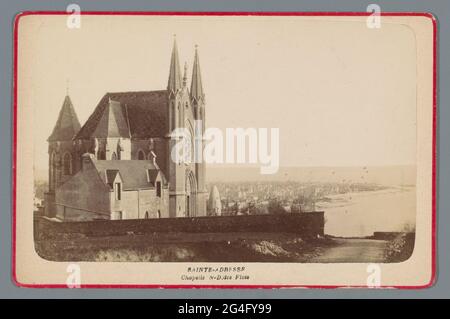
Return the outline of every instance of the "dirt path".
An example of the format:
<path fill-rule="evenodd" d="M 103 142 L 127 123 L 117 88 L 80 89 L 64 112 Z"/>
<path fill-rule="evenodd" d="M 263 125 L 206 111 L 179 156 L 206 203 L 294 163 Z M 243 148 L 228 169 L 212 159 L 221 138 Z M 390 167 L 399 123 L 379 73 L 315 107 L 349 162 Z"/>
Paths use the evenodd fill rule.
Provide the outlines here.
<path fill-rule="evenodd" d="M 336 246 L 328 247 L 322 247 L 318 249 L 318 254 L 311 258 L 310 262 L 320 263 L 359 262 L 383 262 L 385 258 L 384 253 L 387 241 L 383 240 L 363 239 L 358 239 L 334 239 Z"/>
<path fill-rule="evenodd" d="M 387 241 L 382 240 L 360 239 L 326 238 L 308 241 L 300 240 L 297 234 L 273 233 L 167 233 L 159 234 L 132 234 L 121 236 L 95 237 L 78 236 L 74 234 L 60 238 L 36 241 L 36 249 L 42 257 L 49 260 L 68 261 L 173 261 L 248 262 L 297 262 L 301 263 L 376 262 L 384 262 Z"/>

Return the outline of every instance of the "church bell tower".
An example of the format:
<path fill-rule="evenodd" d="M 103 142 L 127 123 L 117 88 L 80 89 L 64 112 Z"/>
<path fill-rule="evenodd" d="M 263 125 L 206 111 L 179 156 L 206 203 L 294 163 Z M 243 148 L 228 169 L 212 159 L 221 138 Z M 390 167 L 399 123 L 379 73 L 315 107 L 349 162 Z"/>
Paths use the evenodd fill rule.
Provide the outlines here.
<path fill-rule="evenodd" d="M 74 147 L 72 139 L 80 129 L 80 124 L 72 102 L 68 94 L 65 98 L 56 123 L 52 133 L 47 140 L 48 141 L 49 167 L 49 191 L 44 195 L 45 205 L 45 214 L 49 217 L 54 217 L 56 211 L 55 202 L 55 193 L 58 187 L 66 181 L 81 168 L 81 164 Z"/>
<path fill-rule="evenodd" d="M 205 132 L 205 95 L 203 89 L 199 59 L 198 48 L 196 45 L 194 60 L 190 93 L 190 101 L 194 111 L 194 117 L 197 122 L 202 124 L 200 125 L 196 125 L 196 130 L 195 135 L 203 137 Z M 201 162 L 199 163 L 195 163 L 195 168 L 197 180 L 197 211 L 206 213 L 206 203 L 207 197 L 206 180 L 206 165 L 203 156 L 204 147 L 202 139 L 200 145 L 201 150 L 196 150 L 202 153 L 200 154 Z"/>
<path fill-rule="evenodd" d="M 185 200 L 185 168 L 183 163 L 174 161 L 171 156 L 171 153 L 178 141 L 176 137 L 172 136 L 172 132 L 178 128 L 184 127 L 184 105 L 186 98 L 186 89 L 183 85 L 181 72 L 179 62 L 178 50 L 176 40 L 174 39 L 170 65 L 168 85 L 167 87 L 168 101 L 168 126 L 169 130 L 168 135 L 169 140 L 168 145 L 168 168 L 169 174 L 168 178 L 169 182 L 169 217 L 184 217 L 186 214 L 185 209 L 186 205 Z"/>

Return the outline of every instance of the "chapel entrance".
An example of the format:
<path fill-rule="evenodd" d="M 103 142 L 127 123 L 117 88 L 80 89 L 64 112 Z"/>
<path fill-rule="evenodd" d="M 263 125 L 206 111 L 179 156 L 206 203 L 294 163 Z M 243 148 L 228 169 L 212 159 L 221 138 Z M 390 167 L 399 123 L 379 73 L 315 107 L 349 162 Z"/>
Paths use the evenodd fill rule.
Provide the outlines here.
<path fill-rule="evenodd" d="M 185 211 L 185 216 L 188 217 L 192 217 L 196 216 L 196 205 L 195 201 L 196 189 L 196 182 L 195 177 L 191 170 L 186 173 L 186 183 L 185 187 L 186 193 L 186 197 L 185 204 L 186 204 Z"/>

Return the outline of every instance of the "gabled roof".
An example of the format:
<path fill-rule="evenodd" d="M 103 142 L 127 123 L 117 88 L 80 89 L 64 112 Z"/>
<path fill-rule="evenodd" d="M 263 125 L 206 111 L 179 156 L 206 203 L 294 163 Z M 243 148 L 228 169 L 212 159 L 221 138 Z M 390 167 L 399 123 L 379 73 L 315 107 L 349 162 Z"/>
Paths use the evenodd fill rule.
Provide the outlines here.
<path fill-rule="evenodd" d="M 110 107 L 110 100 L 117 102 L 120 106 L 113 106 L 112 110 L 115 118 L 123 118 L 120 122 L 119 134 L 125 134 L 123 126 L 126 125 L 126 130 L 131 137 L 136 138 L 164 137 L 167 133 L 167 116 L 168 98 L 166 89 L 157 91 L 121 92 L 105 94 L 98 104 L 96 108 L 74 139 L 88 139 L 94 136 L 98 126 L 103 124 L 101 122 L 105 112 Z M 123 114 L 120 115 L 119 108 Z"/>
<path fill-rule="evenodd" d="M 122 137 L 129 138 L 130 134 L 126 120 L 123 115 L 121 107 L 120 102 L 114 101 L 110 99 L 108 105 L 105 109 L 92 136 L 97 138 L 116 137 Z"/>
<path fill-rule="evenodd" d="M 109 185 L 109 187 L 119 173 L 122 180 L 124 190 L 133 190 L 149 188 L 154 186 L 152 182 L 148 180 L 147 173 L 148 170 L 155 170 L 159 172 L 153 164 L 152 161 L 140 160 L 95 160 L 94 158 L 93 163 L 104 183 Z"/>
<path fill-rule="evenodd" d="M 106 169 L 106 183 L 111 187 L 113 187 L 114 180 L 115 180 L 117 175 L 119 174 L 119 170 L 115 169 Z"/>
<path fill-rule="evenodd" d="M 147 172 L 148 178 L 153 187 L 154 186 L 155 186 L 156 179 L 158 176 L 160 171 L 156 169 L 148 169 Z"/>
<path fill-rule="evenodd" d="M 69 96 L 66 96 L 63 103 L 62 107 L 59 113 L 58 119 L 53 130 L 51 134 L 47 140 L 48 142 L 57 141 L 70 141 L 80 129 L 80 124 L 71 100 Z"/>

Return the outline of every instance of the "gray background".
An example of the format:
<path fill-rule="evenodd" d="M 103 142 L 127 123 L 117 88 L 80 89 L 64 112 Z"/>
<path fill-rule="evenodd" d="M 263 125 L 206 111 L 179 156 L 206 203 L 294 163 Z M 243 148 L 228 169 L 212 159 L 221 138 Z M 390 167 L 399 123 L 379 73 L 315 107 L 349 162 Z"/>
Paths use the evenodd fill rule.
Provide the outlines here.
<path fill-rule="evenodd" d="M 449 253 L 446 245 L 450 243 L 447 229 L 450 224 L 450 217 L 448 213 L 450 206 L 450 196 L 438 196 L 449 192 L 450 174 L 450 146 L 440 136 L 450 136 L 450 126 L 445 124 L 444 119 L 450 119 L 450 90 L 439 90 L 439 88 L 449 88 L 450 64 L 444 59 L 450 55 L 449 37 L 450 27 L 450 2 L 445 0 L 401 1 L 396 0 L 380 1 L 332 0 L 298 1 L 279 0 L 275 1 L 259 0 L 248 1 L 240 0 L 217 1 L 183 0 L 169 0 L 147 1 L 142 0 L 112 1 L 75 0 L 71 1 L 32 1 L 18 0 L 12 1 L 0 0 L 0 44 L 1 48 L 0 99 L 0 138 L 1 142 L 0 163 L 1 188 L 0 233 L 0 298 L 163 298 L 167 299 L 180 298 L 418 298 L 429 298 L 450 297 Z M 438 152 L 439 158 L 437 168 L 438 177 L 437 184 L 438 266 L 436 283 L 432 288 L 417 290 L 392 290 L 342 289 L 323 290 L 303 289 L 261 289 L 255 290 L 243 289 L 239 290 L 225 289 L 164 289 L 36 289 L 18 288 L 12 283 L 11 276 L 11 169 L 12 125 L 12 94 L 13 18 L 19 11 L 40 10 L 53 10 L 64 11 L 68 3 L 78 3 L 83 11 L 246 11 L 366 11 L 367 4 L 378 3 L 383 11 L 420 12 L 429 12 L 434 14 L 438 21 Z"/>

